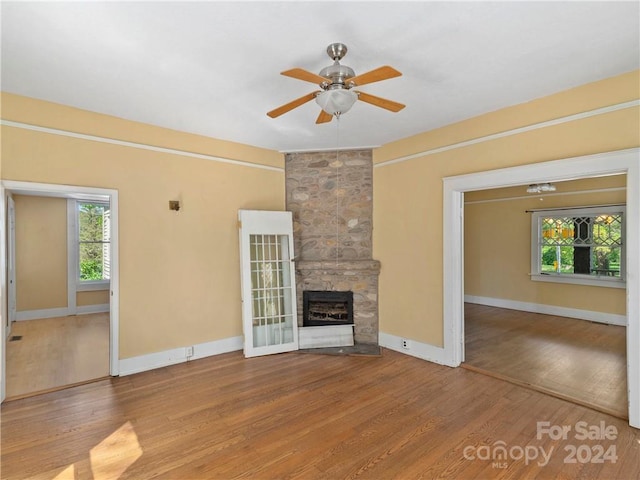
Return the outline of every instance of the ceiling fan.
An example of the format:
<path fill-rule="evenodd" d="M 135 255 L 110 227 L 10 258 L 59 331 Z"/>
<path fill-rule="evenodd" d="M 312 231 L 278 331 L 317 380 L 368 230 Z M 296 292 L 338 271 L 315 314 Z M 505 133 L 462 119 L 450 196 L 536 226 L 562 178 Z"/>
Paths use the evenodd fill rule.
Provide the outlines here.
<path fill-rule="evenodd" d="M 327 54 L 334 60 L 334 64 L 324 68 L 317 75 L 301 68 L 295 68 L 280 73 L 283 75 L 312 83 L 318 84 L 321 90 L 315 91 L 277 108 L 267 113 L 268 117 L 275 118 L 314 99 L 322 109 L 315 124 L 330 122 L 334 116 L 338 117 L 349 110 L 358 99 L 362 101 L 394 112 L 400 111 L 406 105 L 352 89 L 360 86 L 400 76 L 400 72 L 389 66 L 383 66 L 363 74 L 357 76 L 353 69 L 345 65 L 340 65 L 340 60 L 347 54 L 347 47 L 341 43 L 332 43 L 327 48 Z"/>

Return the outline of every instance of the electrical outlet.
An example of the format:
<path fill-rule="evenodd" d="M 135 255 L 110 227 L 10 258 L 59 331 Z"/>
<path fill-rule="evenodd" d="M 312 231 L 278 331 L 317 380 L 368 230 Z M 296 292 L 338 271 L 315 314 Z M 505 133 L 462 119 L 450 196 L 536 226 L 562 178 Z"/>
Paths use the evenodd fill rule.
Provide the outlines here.
<path fill-rule="evenodd" d="M 194 354 L 194 347 L 192 346 L 190 346 L 185 348 L 185 356 L 188 358 L 193 356 Z"/>
<path fill-rule="evenodd" d="M 401 342 L 402 348 L 405 349 L 409 350 L 410 348 L 409 340 L 405 339 L 402 339 Z"/>

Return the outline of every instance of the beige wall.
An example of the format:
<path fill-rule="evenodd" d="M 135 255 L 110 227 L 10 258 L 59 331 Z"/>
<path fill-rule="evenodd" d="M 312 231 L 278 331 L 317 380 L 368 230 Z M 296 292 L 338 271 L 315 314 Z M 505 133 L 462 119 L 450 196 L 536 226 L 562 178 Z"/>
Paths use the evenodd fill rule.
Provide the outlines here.
<path fill-rule="evenodd" d="M 626 175 L 615 176 L 589 180 L 556 183 L 557 193 L 552 195 L 527 195 L 524 187 L 509 188 L 470 193 L 465 195 L 465 294 L 623 315 L 626 313 L 624 289 L 531 281 L 529 277 L 531 253 L 531 215 L 524 211 L 532 209 L 612 204 L 626 203 Z M 595 188 L 609 191 L 594 192 Z"/>
<path fill-rule="evenodd" d="M 16 311 L 24 311 L 67 307 L 67 212 L 65 199 L 18 195 L 14 195 L 15 208 L 16 266 Z"/>
<path fill-rule="evenodd" d="M 76 292 L 76 305 L 79 306 L 102 305 L 109 304 L 110 301 L 109 290 L 99 290 L 97 291 L 84 291 Z"/>
<path fill-rule="evenodd" d="M 241 335 L 240 289 L 237 220 L 237 210 L 242 208 L 284 210 L 284 172 L 231 164 L 32 131 L 21 128 L 2 126 L 2 179 L 110 188 L 118 190 L 119 199 L 120 337 L 120 359 Z M 283 166 L 282 156 L 277 152 L 185 134 L 13 95 L 3 94 L 3 119 L 165 147 L 259 164 Z M 182 209 L 177 213 L 168 209 L 168 200 L 181 200 Z"/>
<path fill-rule="evenodd" d="M 68 307 L 67 276 L 68 263 L 67 254 L 67 200 L 61 198 L 43 197 L 23 195 L 13 195 L 15 203 L 16 225 L 16 305 L 17 312 L 45 309 Z M 98 291 L 76 292 L 76 306 L 85 306 L 109 303 L 108 290 Z"/>
<path fill-rule="evenodd" d="M 439 346 L 443 345 L 442 181 L 443 177 L 623 149 L 640 146 L 640 108 L 633 107 L 550 126 L 428 155 L 420 152 L 575 114 L 634 100 L 640 99 L 640 73 L 636 71 L 477 117 L 386 145 L 374 151 L 374 210 L 374 258 L 381 260 L 380 293 L 380 330 L 387 333 Z M 383 165 L 378 164 L 413 154 L 419 154 L 411 160 Z"/>

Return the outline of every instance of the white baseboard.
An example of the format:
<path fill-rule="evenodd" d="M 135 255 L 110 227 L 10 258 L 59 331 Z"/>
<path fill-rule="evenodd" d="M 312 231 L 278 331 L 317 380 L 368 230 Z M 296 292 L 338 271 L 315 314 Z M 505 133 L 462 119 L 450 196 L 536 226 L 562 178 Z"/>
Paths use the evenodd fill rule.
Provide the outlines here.
<path fill-rule="evenodd" d="M 187 357 L 187 346 L 125 359 L 119 360 L 119 371 L 120 376 L 125 376 L 167 366 L 220 354 L 244 349 L 243 348 L 243 336 L 237 336 L 219 340 L 193 345 L 193 356 Z"/>
<path fill-rule="evenodd" d="M 66 307 L 61 307 L 59 308 L 43 309 L 37 310 L 21 311 L 17 311 L 15 317 L 15 321 L 22 321 L 39 319 L 59 317 L 69 316 L 69 309 Z"/>
<path fill-rule="evenodd" d="M 379 342 L 380 346 L 408 355 L 412 356 L 435 363 L 443 365 L 447 365 L 445 359 L 444 348 L 431 345 L 413 340 L 400 337 L 382 332 L 379 332 Z M 403 348 L 403 341 L 407 341 L 408 348 Z"/>
<path fill-rule="evenodd" d="M 110 304 L 99 304 L 95 305 L 77 306 L 75 313 L 67 307 L 24 311 L 17 311 L 15 321 L 21 321 L 59 317 L 63 317 L 76 314 L 79 315 L 97 313 L 109 312 L 110 308 Z"/>
<path fill-rule="evenodd" d="M 627 326 L 627 319 L 626 315 L 622 315 L 599 312 L 547 305 L 495 298 L 469 295 L 465 295 L 464 299 L 466 303 L 471 303 L 536 313 L 567 317 L 620 326 Z"/>
<path fill-rule="evenodd" d="M 109 312 L 110 310 L 110 306 L 107 302 L 107 304 L 98 304 L 94 305 L 76 306 L 76 314 L 79 315 Z"/>

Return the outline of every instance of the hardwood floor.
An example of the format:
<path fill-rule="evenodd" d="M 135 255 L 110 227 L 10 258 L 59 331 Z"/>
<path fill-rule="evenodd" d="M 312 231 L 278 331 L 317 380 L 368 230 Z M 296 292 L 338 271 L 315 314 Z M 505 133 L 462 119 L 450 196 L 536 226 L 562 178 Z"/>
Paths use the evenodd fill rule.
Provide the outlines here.
<path fill-rule="evenodd" d="M 465 304 L 465 335 L 466 357 L 465 366 L 536 388 L 540 390 L 622 418 L 628 418 L 627 403 L 626 328 L 561 317 L 524 312 L 474 304 Z"/>
<path fill-rule="evenodd" d="M 14 322 L 11 336 L 22 336 L 21 340 L 7 342 L 6 377 L 7 398 L 14 398 L 84 382 L 109 375 L 109 312 L 83 315 Z"/>
<path fill-rule="evenodd" d="M 34 397 L 7 402 L 1 411 L 2 477 L 6 479 L 118 478 L 123 479 L 293 479 L 391 478 L 512 479 L 535 478 L 635 479 L 640 476 L 640 431 L 630 428 L 623 420 L 528 389 L 461 368 L 453 369 L 384 349 L 382 357 L 356 357 L 291 353 L 248 359 L 235 352 L 120 378 L 114 378 Z M 611 435 L 607 440 L 576 440 L 576 422 L 597 428 L 605 425 Z M 554 440 L 542 431 L 538 439 L 537 421 L 572 428 L 567 439 Z M 601 462 L 571 463 L 571 446 L 584 449 L 582 459 L 593 460 L 599 448 L 616 454 Z M 499 459 L 488 452 L 500 441 L 507 447 L 506 457 Z M 539 449 L 543 448 L 549 460 L 544 462 Z"/>

